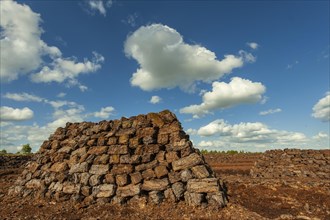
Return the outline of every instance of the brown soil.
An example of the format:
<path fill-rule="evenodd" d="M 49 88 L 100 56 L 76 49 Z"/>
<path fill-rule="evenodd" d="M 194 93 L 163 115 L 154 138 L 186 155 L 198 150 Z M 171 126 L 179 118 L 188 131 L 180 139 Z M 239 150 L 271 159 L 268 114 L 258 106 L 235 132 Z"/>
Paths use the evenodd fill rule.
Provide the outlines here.
<path fill-rule="evenodd" d="M 7 162 L 0 163 L 0 219 L 88 219 L 92 220 L 99 219 L 210 219 L 324 219 L 330 219 L 330 181 L 319 179 L 254 179 L 249 176 L 250 169 L 261 154 L 238 154 L 234 155 L 214 154 L 206 154 L 205 158 L 218 175 L 227 184 L 230 203 L 224 209 L 220 209 L 200 207 L 189 207 L 182 203 L 176 204 L 163 204 L 155 206 L 140 204 L 128 204 L 124 205 L 100 204 L 84 207 L 68 202 L 59 203 L 40 200 L 31 200 L 7 196 L 7 192 L 9 188 L 15 181 L 23 169 L 19 162 Z"/>

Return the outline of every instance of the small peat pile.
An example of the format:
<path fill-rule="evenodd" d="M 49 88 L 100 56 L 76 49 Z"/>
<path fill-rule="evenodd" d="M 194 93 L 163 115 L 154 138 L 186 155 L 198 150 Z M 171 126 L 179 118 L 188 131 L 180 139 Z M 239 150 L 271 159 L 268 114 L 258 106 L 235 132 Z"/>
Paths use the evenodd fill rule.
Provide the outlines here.
<path fill-rule="evenodd" d="M 289 149 L 285 149 L 283 150 L 274 150 L 266 151 L 260 159 L 256 162 L 254 167 L 251 169 L 250 173 L 252 177 L 275 178 L 281 178 L 304 177 L 311 178 L 330 179 L 330 150 L 311 150 Z"/>
<path fill-rule="evenodd" d="M 31 160 L 32 156 L 33 155 L 0 155 L 0 170 L 2 170 L 14 168 L 18 168 L 26 163 Z"/>
<path fill-rule="evenodd" d="M 208 165 L 198 150 L 194 149 L 188 135 L 183 131 L 180 123 L 174 114 L 167 110 L 159 113 L 152 113 L 110 121 L 102 121 L 98 123 L 85 122 L 79 123 L 67 123 L 66 128 L 58 128 L 52 136 L 43 143 L 34 161 L 29 162 L 15 184 L 9 191 L 10 195 L 61 201 L 70 200 L 88 205 L 96 202 L 101 203 L 123 203 L 131 200 L 136 201 L 142 201 L 155 204 L 165 201 L 170 202 L 177 202 L 183 200 L 190 205 L 212 204 L 222 208 L 227 202 L 222 184 Z"/>

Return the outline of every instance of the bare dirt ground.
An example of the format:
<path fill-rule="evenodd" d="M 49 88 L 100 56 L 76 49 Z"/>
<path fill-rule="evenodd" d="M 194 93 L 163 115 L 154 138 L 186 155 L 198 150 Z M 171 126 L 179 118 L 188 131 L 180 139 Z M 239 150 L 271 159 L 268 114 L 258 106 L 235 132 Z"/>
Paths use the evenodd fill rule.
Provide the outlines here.
<path fill-rule="evenodd" d="M 23 169 L 22 162 L 10 160 L 5 162 L 0 163 L 0 219 L 88 219 L 92 220 L 99 219 L 210 219 L 297 219 L 305 220 L 312 219 L 330 219 L 330 181 L 322 179 L 254 179 L 249 176 L 249 170 L 261 154 L 238 154 L 234 155 L 216 154 L 206 154 L 205 157 L 207 161 L 217 174 L 226 184 L 228 188 L 229 199 L 229 203 L 226 207 L 222 209 L 199 207 L 191 207 L 187 206 L 183 203 L 175 204 L 163 204 L 156 206 L 141 204 L 129 204 L 123 205 L 103 204 L 105 205 L 98 204 L 87 207 L 83 207 L 79 205 L 68 202 L 59 203 L 40 200 L 31 200 L 7 196 L 7 192 L 9 188 L 15 181 Z"/>

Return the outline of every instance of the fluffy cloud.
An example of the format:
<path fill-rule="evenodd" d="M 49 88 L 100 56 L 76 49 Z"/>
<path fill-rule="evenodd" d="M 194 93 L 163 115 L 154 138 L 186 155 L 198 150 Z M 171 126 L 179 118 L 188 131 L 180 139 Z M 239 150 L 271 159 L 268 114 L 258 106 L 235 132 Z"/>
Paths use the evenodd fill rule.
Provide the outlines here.
<path fill-rule="evenodd" d="M 254 55 L 243 50 L 240 50 L 239 53 L 240 56 L 243 57 L 245 62 L 252 63 L 256 62 L 256 58 L 257 59 Z"/>
<path fill-rule="evenodd" d="M 100 64 L 105 59 L 100 55 L 95 53 L 92 61 L 87 60 L 80 62 L 67 58 L 63 58 L 60 49 L 56 47 L 47 45 L 41 38 L 43 31 L 40 26 L 41 20 L 40 14 L 33 12 L 29 6 L 12 1 L 1 1 L 0 6 L 1 20 L 0 18 L 1 35 L 0 33 L 1 53 L 0 78 L 2 82 L 9 82 L 17 79 L 21 75 L 31 74 L 37 71 L 32 77 L 33 82 L 51 82 L 49 81 L 62 82 L 65 80 L 77 82 L 76 78 L 79 74 L 84 73 L 94 72 L 100 68 Z M 44 57 L 51 61 L 49 65 L 45 62 Z M 75 84 L 79 86 L 80 83 Z"/>
<path fill-rule="evenodd" d="M 328 139 L 329 137 L 329 135 L 327 133 L 323 132 L 319 132 L 317 135 L 313 136 L 313 139 Z"/>
<path fill-rule="evenodd" d="M 86 2 L 88 3 L 89 11 L 91 14 L 95 14 L 93 13 L 98 12 L 104 16 L 106 16 L 106 8 L 110 8 L 112 5 L 112 0 L 103 1 L 101 0 L 90 0 Z"/>
<path fill-rule="evenodd" d="M 69 84 L 78 85 L 76 79 L 80 74 L 84 74 L 94 72 L 101 68 L 101 63 L 104 62 L 104 57 L 98 53 L 94 52 L 92 61 L 87 60 L 86 58 L 84 62 L 76 62 L 75 60 L 69 59 L 57 58 L 50 64 L 51 68 L 47 66 L 43 67 L 40 72 L 33 74 L 31 78 L 33 82 L 38 82 L 36 83 L 44 82 L 48 83 L 49 82 L 56 82 L 61 83 L 67 80 Z"/>
<path fill-rule="evenodd" d="M 212 91 L 206 92 L 202 95 L 203 102 L 198 105 L 191 105 L 180 109 L 180 113 L 193 114 L 195 118 L 210 113 L 210 111 L 219 109 L 228 108 L 237 105 L 247 103 L 255 103 L 262 100 L 262 95 L 266 90 L 265 86 L 258 82 L 252 82 L 248 80 L 237 77 L 233 77 L 229 83 L 221 82 L 216 82 L 218 81 L 212 83 Z"/>
<path fill-rule="evenodd" d="M 132 85 L 140 87 L 143 90 L 149 91 L 157 89 L 179 87 L 186 91 L 191 91 L 194 87 L 196 81 L 210 82 L 219 78 L 235 69 L 243 66 L 244 62 L 250 62 L 253 56 L 252 54 L 245 53 L 241 51 L 238 56 L 232 55 L 225 55 L 222 60 L 218 60 L 215 53 L 199 45 L 191 45 L 184 42 L 182 36 L 174 29 L 162 24 L 154 24 L 147 26 L 142 26 L 128 37 L 125 43 L 125 50 L 126 56 L 134 58 L 138 62 L 140 66 L 130 79 Z"/>
<path fill-rule="evenodd" d="M 190 135 L 196 135 L 197 134 L 197 130 L 195 129 L 190 128 L 186 130 L 186 133 Z"/>
<path fill-rule="evenodd" d="M 257 149 L 258 147 L 271 148 L 271 146 L 275 146 L 279 148 L 296 146 L 297 147 L 301 147 L 305 145 L 309 140 L 303 133 L 272 129 L 267 126 L 267 125 L 260 122 L 251 122 L 235 124 L 230 124 L 222 119 L 218 119 L 198 129 L 197 134 L 202 137 L 210 138 L 213 140 L 202 140 L 197 146 L 204 147 L 211 147 L 215 148 L 220 147 L 220 148 L 234 146 L 245 147 L 249 146 L 250 150 L 253 149 Z"/>
<path fill-rule="evenodd" d="M 247 42 L 247 44 L 250 48 L 254 50 L 258 49 L 259 45 L 255 42 Z"/>
<path fill-rule="evenodd" d="M 2 97 L 16 101 L 37 102 L 42 102 L 43 100 L 43 98 L 30 94 L 26 93 L 7 93 Z"/>
<path fill-rule="evenodd" d="M 8 82 L 17 79 L 20 74 L 25 74 L 39 67 L 42 61 L 41 56 L 43 52 L 42 42 L 40 36 L 43 30 L 38 26 L 41 20 L 39 14 L 33 12 L 28 6 L 19 4 L 13 1 L 0 1 L 0 7 L 1 17 L 0 21 L 1 31 L 1 62 L 0 71 L 1 81 Z"/>
<path fill-rule="evenodd" d="M 113 116 L 113 114 L 115 110 L 115 108 L 111 106 L 107 106 L 109 107 L 100 108 L 102 109 L 98 112 L 95 112 L 94 114 L 94 118 L 95 117 L 106 119 L 110 117 L 112 114 Z"/>
<path fill-rule="evenodd" d="M 62 98 L 66 96 L 66 93 L 62 92 L 57 95 L 58 98 Z"/>
<path fill-rule="evenodd" d="M 330 92 L 327 92 L 325 96 L 321 99 L 314 105 L 313 110 L 312 116 L 317 119 L 319 119 L 322 121 L 326 122 L 330 121 Z"/>
<path fill-rule="evenodd" d="M 7 93 L 2 97 L 18 101 L 28 101 L 41 102 L 45 103 L 49 105 L 54 109 L 53 118 L 57 120 L 58 119 L 63 118 L 68 121 L 78 121 L 82 119 L 83 118 L 82 116 L 76 117 L 77 113 L 80 113 L 84 111 L 84 106 L 77 104 L 76 102 L 64 100 L 50 100 L 37 96 L 26 93 Z M 65 93 L 61 93 L 57 96 L 64 97 Z M 72 120 L 68 120 L 66 119 L 71 119 L 69 118 L 71 117 Z M 66 124 L 64 123 L 65 124 L 60 124 L 62 125 Z"/>
<path fill-rule="evenodd" d="M 157 104 L 158 103 L 162 100 L 161 97 L 157 96 L 152 96 L 149 102 L 153 104 Z"/>
<path fill-rule="evenodd" d="M 25 107 L 21 109 L 17 108 L 13 108 L 5 106 L 1 106 L 0 109 L 1 121 L 21 121 L 28 120 L 32 118 L 33 118 L 34 112 L 30 109 L 26 107 Z"/>
<path fill-rule="evenodd" d="M 203 141 L 199 142 L 198 146 L 202 148 L 206 148 L 213 147 L 215 143 L 214 141 Z"/>
<path fill-rule="evenodd" d="M 232 142 L 240 143 L 249 142 L 257 142 L 270 143 L 279 142 L 302 141 L 306 139 L 306 137 L 304 134 L 295 132 L 281 131 L 268 128 L 268 126 L 264 124 L 259 122 L 249 123 L 241 123 L 232 125 L 227 123 L 223 119 L 219 119 L 212 122 L 207 125 L 202 127 L 198 130 L 198 134 L 202 136 L 214 136 L 212 135 L 220 136 L 224 139 L 228 139 Z"/>
<path fill-rule="evenodd" d="M 278 108 L 276 109 L 270 109 L 266 111 L 262 111 L 258 114 L 264 116 L 266 115 L 278 113 L 282 111 L 282 109 Z"/>
<path fill-rule="evenodd" d="M 59 127 L 64 127 L 67 122 L 79 122 L 84 121 L 85 116 L 81 113 L 83 113 L 85 109 L 82 105 L 76 105 L 74 106 L 68 106 L 64 108 L 63 107 L 61 108 L 55 109 L 54 113 L 53 114 L 53 121 L 47 124 L 46 128 L 49 130 L 53 130 Z"/>
<path fill-rule="evenodd" d="M 64 126 L 66 122 L 76 122 L 81 121 L 87 117 L 92 116 L 100 118 L 108 118 L 116 110 L 111 106 L 103 108 L 98 112 L 83 114 L 85 110 L 84 106 L 72 101 L 62 100 L 48 100 L 44 98 L 26 93 L 7 93 L 2 97 L 18 101 L 28 101 L 41 102 L 45 103 L 49 105 L 54 109 L 53 116 L 54 121 L 50 124 L 54 125 L 50 127 L 57 127 Z M 57 97 L 63 97 L 67 94 L 63 93 L 59 93 Z"/>
<path fill-rule="evenodd" d="M 85 110 L 83 106 L 76 103 L 76 102 L 64 100 L 48 100 L 44 98 L 26 93 L 6 93 L 3 97 L 17 101 L 27 101 L 42 102 L 47 104 L 51 106 L 54 110 L 52 117 L 54 121 L 47 125 L 52 128 L 56 128 L 62 126 L 64 126 L 66 122 L 76 122 L 81 121 L 86 117 L 81 113 Z M 2 115 L 14 115 L 16 115 L 11 117 L 18 119 L 10 119 L 16 121 L 21 120 L 25 120 L 29 119 L 33 117 L 33 111 L 28 108 L 23 108 L 22 110 L 18 109 L 14 109 L 10 108 L 11 109 L 1 109 L 1 118 L 3 118 Z M 19 119 L 21 118 L 27 118 L 25 119 Z"/>

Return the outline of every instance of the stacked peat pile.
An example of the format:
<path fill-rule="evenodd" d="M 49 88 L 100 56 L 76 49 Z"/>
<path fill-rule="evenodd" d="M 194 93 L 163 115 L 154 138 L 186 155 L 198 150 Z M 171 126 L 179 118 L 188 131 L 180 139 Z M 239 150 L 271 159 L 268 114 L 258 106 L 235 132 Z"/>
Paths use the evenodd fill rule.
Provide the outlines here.
<path fill-rule="evenodd" d="M 31 160 L 32 156 L 33 155 L 0 155 L 0 171 L 2 168 L 2 170 L 14 168 L 18 168 L 26 163 Z"/>
<path fill-rule="evenodd" d="M 252 177 L 276 178 L 291 177 L 304 177 L 313 178 L 330 179 L 330 150 L 310 150 L 288 149 L 282 150 L 274 150 L 266 151 L 260 159 L 256 162 L 254 167 L 251 169 L 250 173 Z"/>
<path fill-rule="evenodd" d="M 163 201 L 177 202 L 183 200 L 190 205 L 213 204 L 222 207 L 227 203 L 222 185 L 208 165 L 198 150 L 194 149 L 188 135 L 186 135 L 175 115 L 167 110 L 159 113 L 151 113 L 134 117 L 110 121 L 102 121 L 98 123 L 85 122 L 79 123 L 67 123 L 66 128 L 58 128 L 54 134 L 46 141 L 41 146 L 35 161 L 28 163 L 24 171 L 13 187 L 9 190 L 9 194 L 42 198 L 59 201 L 71 200 L 88 204 L 96 202 L 105 203 L 109 202 L 122 203 L 131 200 L 140 200 L 157 204 Z"/>

